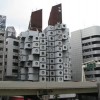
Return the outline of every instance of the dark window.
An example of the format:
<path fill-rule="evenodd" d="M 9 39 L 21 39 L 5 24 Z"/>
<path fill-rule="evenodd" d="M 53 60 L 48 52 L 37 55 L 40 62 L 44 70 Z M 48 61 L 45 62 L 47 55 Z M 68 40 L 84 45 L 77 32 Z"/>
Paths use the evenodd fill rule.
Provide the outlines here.
<path fill-rule="evenodd" d="M 18 70 L 14 69 L 11 71 L 14 73 L 18 73 Z"/>
<path fill-rule="evenodd" d="M 92 44 L 100 44 L 100 41 L 93 41 Z"/>
<path fill-rule="evenodd" d="M 13 66 L 18 66 L 18 63 L 13 62 Z"/>
<path fill-rule="evenodd" d="M 0 48 L 0 51 L 3 51 L 3 48 Z"/>
<path fill-rule="evenodd" d="M 91 49 L 94 51 L 96 50 L 100 50 L 100 47 L 96 47 L 96 48 Z"/>
<path fill-rule="evenodd" d="M 14 41 L 13 44 L 14 46 L 18 46 L 20 44 L 18 42 Z"/>
<path fill-rule="evenodd" d="M 91 42 L 87 42 L 87 43 L 82 44 L 82 46 L 86 46 L 91 45 Z"/>
<path fill-rule="evenodd" d="M 96 67 L 95 70 L 100 70 L 100 67 Z"/>
<path fill-rule="evenodd" d="M 0 66 L 2 66 L 2 63 L 0 63 Z"/>
<path fill-rule="evenodd" d="M 86 38 L 82 38 L 82 40 L 86 40 L 91 38 L 89 37 L 84 37 Z"/>
<path fill-rule="evenodd" d="M 95 36 L 91 36 L 91 38 L 96 38 L 100 37 L 100 35 L 93 35 Z"/>
<path fill-rule="evenodd" d="M 8 41 L 6 41 L 6 46 L 8 43 Z"/>
<path fill-rule="evenodd" d="M 92 50 L 90 49 L 84 49 L 83 52 L 90 52 Z"/>
<path fill-rule="evenodd" d="M 0 55 L 0 58 L 3 58 L 3 55 Z"/>
<path fill-rule="evenodd" d="M 6 50 L 7 51 L 8 51 L 7 47 Z"/>
<path fill-rule="evenodd" d="M 100 74 L 95 74 L 95 77 L 100 77 Z"/>
<path fill-rule="evenodd" d="M 17 49 L 13 49 L 13 52 L 18 53 L 18 50 Z"/>
<path fill-rule="evenodd" d="M 0 41 L 0 43 L 5 43 L 2 41 Z"/>
<path fill-rule="evenodd" d="M 92 57 L 92 55 L 87 55 L 82 57 L 85 58 L 83 59 L 90 58 Z"/>
<path fill-rule="evenodd" d="M 7 55 L 5 55 L 5 58 L 7 58 Z"/>
<path fill-rule="evenodd" d="M 18 56 L 13 56 L 13 59 L 18 59 Z"/>
<path fill-rule="evenodd" d="M 100 57 L 100 54 L 93 54 L 93 57 Z"/>

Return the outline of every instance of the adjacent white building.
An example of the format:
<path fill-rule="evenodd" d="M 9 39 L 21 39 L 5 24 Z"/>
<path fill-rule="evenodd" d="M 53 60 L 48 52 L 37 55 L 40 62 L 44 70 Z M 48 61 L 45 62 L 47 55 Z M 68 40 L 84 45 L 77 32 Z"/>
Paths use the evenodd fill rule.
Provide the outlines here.
<path fill-rule="evenodd" d="M 15 27 L 7 27 L 5 37 L 5 60 L 4 58 L 5 63 L 3 64 L 5 64 L 4 73 L 4 80 L 18 80 L 18 73 L 19 59 L 19 41 L 16 37 L 16 32 L 14 28 Z"/>
<path fill-rule="evenodd" d="M 94 26 L 80 30 L 75 31 L 71 33 L 71 50 L 72 66 L 72 72 L 73 76 L 72 76 L 74 81 L 81 81 L 82 77 L 82 63 L 83 63 L 94 60 L 95 61 L 100 61 L 100 26 Z M 96 72 L 94 73 L 93 71 L 91 72 L 88 71 L 87 74 L 88 81 L 89 80 L 95 79 L 94 78 L 98 80 L 99 77 L 100 79 L 100 65 L 99 67 L 94 69 Z M 99 75 L 96 75 L 97 74 Z"/>

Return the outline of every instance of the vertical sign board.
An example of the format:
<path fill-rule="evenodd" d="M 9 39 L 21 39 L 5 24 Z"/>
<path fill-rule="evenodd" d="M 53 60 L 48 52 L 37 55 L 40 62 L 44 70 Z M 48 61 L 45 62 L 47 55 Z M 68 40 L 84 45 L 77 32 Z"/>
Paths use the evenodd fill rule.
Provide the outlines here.
<path fill-rule="evenodd" d="M 6 16 L 4 16 L 0 15 L 0 30 L 3 30 L 4 32 L 6 25 Z"/>

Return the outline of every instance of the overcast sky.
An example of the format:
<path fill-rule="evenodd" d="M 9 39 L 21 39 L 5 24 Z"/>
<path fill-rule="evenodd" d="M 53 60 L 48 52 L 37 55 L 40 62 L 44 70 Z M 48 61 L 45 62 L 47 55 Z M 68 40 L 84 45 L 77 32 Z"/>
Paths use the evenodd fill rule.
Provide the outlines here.
<path fill-rule="evenodd" d="M 26 31 L 28 27 L 30 16 L 32 11 L 38 10 L 39 9 L 43 9 L 43 29 L 47 26 L 49 14 L 52 6 L 57 4 L 62 3 L 62 12 L 63 23 L 65 23 L 70 30 L 70 32 L 80 29 L 95 25 L 100 25 L 100 0 L 0 0 L 0 15 L 3 15 L 7 16 L 6 26 L 14 26 L 18 34 L 22 31 Z"/>

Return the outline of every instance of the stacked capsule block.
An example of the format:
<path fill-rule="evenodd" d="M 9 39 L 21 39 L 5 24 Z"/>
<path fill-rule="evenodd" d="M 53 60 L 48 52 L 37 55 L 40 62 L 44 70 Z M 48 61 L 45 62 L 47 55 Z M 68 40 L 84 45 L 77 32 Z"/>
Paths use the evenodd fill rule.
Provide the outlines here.
<path fill-rule="evenodd" d="M 28 32 L 21 33 L 20 38 L 20 46 L 21 44 L 20 49 L 20 79 L 24 81 L 26 80 L 31 81 L 38 81 L 39 79 L 39 74 L 38 76 L 39 72 L 39 54 L 40 56 L 39 41 L 38 32 L 36 31 L 26 31 Z M 22 40 L 22 44 L 21 42 Z"/>
<path fill-rule="evenodd" d="M 46 36 L 44 32 L 40 33 L 39 32 L 40 44 L 40 56 L 39 60 L 40 64 L 39 77 L 39 81 L 42 82 L 46 82 Z"/>
<path fill-rule="evenodd" d="M 54 50 L 55 42 L 54 44 L 55 39 L 54 35 L 55 37 L 54 26 L 49 26 L 45 29 L 46 39 L 46 56 L 47 60 L 46 65 L 46 81 L 50 81 L 54 82 L 55 80 L 55 59 Z"/>
<path fill-rule="evenodd" d="M 55 24 L 55 33 L 56 31 L 55 38 L 55 63 L 56 67 L 55 65 L 56 69 L 56 81 L 59 82 L 63 82 L 63 45 L 62 38 L 63 34 L 61 26 L 61 24 L 57 24 L 56 26 Z"/>
<path fill-rule="evenodd" d="M 37 31 L 29 31 L 25 32 L 20 35 L 21 39 L 20 40 L 20 76 L 21 80 L 26 81 L 24 80 L 32 81 L 46 82 L 50 81 L 52 82 L 56 81 L 59 82 L 70 81 L 71 79 L 71 67 L 70 52 L 69 35 L 69 30 L 67 29 L 65 24 L 59 24 L 59 23 L 54 26 L 49 25 L 44 31 L 40 33 Z"/>
<path fill-rule="evenodd" d="M 46 59 L 47 57 L 46 67 L 47 73 L 46 71 L 47 75 L 46 73 L 47 82 L 48 80 L 51 81 L 55 81 L 60 82 L 67 81 L 71 80 L 71 74 L 70 67 L 69 58 L 70 60 L 69 50 L 70 46 L 69 41 L 69 30 L 67 29 L 65 24 L 57 24 L 54 26 L 49 26 L 45 29 L 44 33 L 45 31 L 47 39 L 46 42 Z"/>

